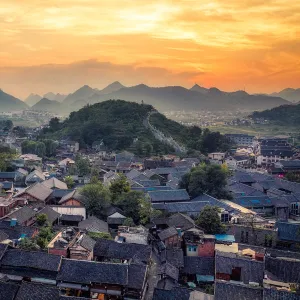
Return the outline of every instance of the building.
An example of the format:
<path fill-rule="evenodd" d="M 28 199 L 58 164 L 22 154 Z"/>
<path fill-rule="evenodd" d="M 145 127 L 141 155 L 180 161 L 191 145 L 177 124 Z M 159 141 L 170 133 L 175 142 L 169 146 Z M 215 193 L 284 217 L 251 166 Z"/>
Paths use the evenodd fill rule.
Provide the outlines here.
<path fill-rule="evenodd" d="M 237 145 L 240 146 L 251 146 L 253 145 L 255 136 L 253 136 L 246 134 L 225 134 L 226 137 Z"/>

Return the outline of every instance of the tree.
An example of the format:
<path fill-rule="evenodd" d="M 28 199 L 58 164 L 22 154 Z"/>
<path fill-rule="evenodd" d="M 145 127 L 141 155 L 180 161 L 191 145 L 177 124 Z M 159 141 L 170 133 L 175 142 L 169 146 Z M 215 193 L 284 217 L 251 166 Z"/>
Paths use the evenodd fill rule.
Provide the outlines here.
<path fill-rule="evenodd" d="M 36 219 L 37 224 L 40 226 L 44 226 L 48 220 L 48 218 L 46 214 L 39 214 Z"/>
<path fill-rule="evenodd" d="M 147 143 L 144 145 L 145 155 L 149 157 L 151 156 L 153 151 L 153 146 L 149 143 Z"/>
<path fill-rule="evenodd" d="M 100 217 L 105 216 L 105 209 L 109 206 L 111 202 L 111 198 L 109 190 L 104 187 L 101 183 L 96 183 L 98 184 L 88 184 L 83 187 L 80 192 L 83 196 L 85 200 L 86 209 L 88 214 L 91 215 L 99 216 Z"/>
<path fill-rule="evenodd" d="M 183 176 L 180 183 L 180 187 L 186 189 L 190 195 L 190 196 L 194 198 L 204 193 L 206 193 L 214 197 L 221 198 L 230 198 L 230 194 L 226 189 L 227 182 L 227 178 L 229 174 L 228 170 L 221 166 L 213 164 L 206 164 L 204 163 L 193 169 L 191 171 Z"/>
<path fill-rule="evenodd" d="M 203 208 L 198 217 L 196 221 L 196 224 L 207 234 L 219 234 L 224 232 L 224 227 L 221 221 L 219 214 L 219 208 L 215 206 L 210 206 L 208 205 Z"/>
<path fill-rule="evenodd" d="M 90 168 L 89 160 L 81 157 L 80 155 L 77 155 L 75 159 L 76 167 L 80 176 L 84 176 L 90 174 L 91 169 Z"/>
<path fill-rule="evenodd" d="M 149 199 L 144 198 L 143 200 L 142 198 L 139 204 L 139 222 L 142 224 L 147 224 L 151 219 L 159 217 L 162 215 L 162 212 L 158 210 L 153 209 L 151 203 Z"/>
<path fill-rule="evenodd" d="M 64 180 L 67 185 L 68 189 L 72 189 L 73 188 L 75 184 L 72 176 L 66 176 L 64 179 Z"/>
<path fill-rule="evenodd" d="M 52 240 L 53 236 L 52 228 L 49 226 L 45 227 L 43 227 L 41 228 L 37 237 L 36 240 L 37 245 L 43 249 L 46 248 L 50 241 Z"/>
<path fill-rule="evenodd" d="M 136 225 L 135 224 L 132 218 L 128 217 L 130 218 L 126 218 L 123 223 L 123 227 L 124 226 L 132 227 Z"/>
<path fill-rule="evenodd" d="M 15 158 L 16 154 L 15 150 L 11 149 L 7 146 L 0 145 L 0 171 L 7 171 L 8 168 L 10 164 L 10 161 Z"/>
<path fill-rule="evenodd" d="M 112 182 L 109 188 L 110 192 L 111 192 L 112 202 L 113 203 L 117 202 L 118 197 L 125 193 L 129 192 L 131 188 L 130 189 L 130 185 L 127 179 L 124 175 L 120 175 L 117 179 Z"/>
<path fill-rule="evenodd" d="M 21 240 L 19 246 L 20 249 L 35 251 L 33 250 L 38 250 L 41 248 L 35 243 L 36 242 L 28 238 L 24 238 L 22 239 Z"/>
<path fill-rule="evenodd" d="M 34 154 L 38 155 L 40 157 L 44 157 L 46 153 L 46 147 L 44 143 L 42 142 L 29 141 L 25 141 L 21 143 L 22 154 L 28 154 L 26 153 Z"/>
<path fill-rule="evenodd" d="M 300 183 L 300 173 L 293 172 L 289 171 L 285 176 L 286 179 L 290 181 Z"/>
<path fill-rule="evenodd" d="M 58 143 L 55 141 L 50 139 L 46 139 L 42 141 L 45 144 L 45 148 L 46 156 L 49 157 L 55 156 L 57 147 L 58 147 Z"/>
<path fill-rule="evenodd" d="M 123 210 L 126 216 L 132 218 L 134 222 L 138 223 L 140 221 L 140 217 L 139 213 L 141 202 L 142 204 L 145 199 L 145 195 L 141 192 L 135 191 L 131 191 L 127 192 L 123 192 L 119 195 L 116 198 L 114 204 L 118 207 Z"/>

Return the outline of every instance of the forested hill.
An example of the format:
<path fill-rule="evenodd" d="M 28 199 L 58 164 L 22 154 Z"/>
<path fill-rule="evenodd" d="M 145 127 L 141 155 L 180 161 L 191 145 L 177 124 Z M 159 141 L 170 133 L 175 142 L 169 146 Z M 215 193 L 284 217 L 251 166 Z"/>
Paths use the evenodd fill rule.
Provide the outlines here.
<path fill-rule="evenodd" d="M 267 110 L 260 112 L 255 112 L 250 116 L 254 119 L 260 119 L 262 118 L 270 121 L 279 125 L 288 125 L 299 126 L 300 124 L 300 104 L 296 104 L 298 105 L 285 105 L 281 106 L 268 110 Z"/>
<path fill-rule="evenodd" d="M 88 105 L 76 112 L 72 112 L 67 120 L 60 122 L 57 118 L 50 121 L 49 128 L 45 128 L 40 138 L 50 138 L 54 139 L 63 138 L 67 138 L 80 142 L 81 146 L 91 146 L 102 141 L 107 148 L 111 150 L 127 150 L 143 156 L 171 153 L 174 151 L 171 147 L 157 140 L 149 129 L 145 125 L 145 121 L 150 112 L 154 110 L 151 105 L 140 104 L 121 100 L 110 100 L 92 105 Z M 163 132 L 166 136 L 170 136 L 185 146 L 191 151 L 198 151 L 205 152 L 226 150 L 230 147 L 226 139 L 221 134 L 212 133 L 207 130 L 203 131 L 197 127 L 187 127 L 168 119 L 159 113 L 155 113 L 151 118 L 151 123 L 159 130 Z"/>

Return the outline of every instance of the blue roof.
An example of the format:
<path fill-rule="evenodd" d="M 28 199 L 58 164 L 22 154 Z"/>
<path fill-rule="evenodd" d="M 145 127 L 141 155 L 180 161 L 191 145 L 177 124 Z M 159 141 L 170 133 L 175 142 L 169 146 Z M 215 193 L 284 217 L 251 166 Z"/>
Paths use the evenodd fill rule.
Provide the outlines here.
<path fill-rule="evenodd" d="M 231 243 L 235 242 L 235 238 L 234 235 L 220 234 L 216 234 L 215 237 L 217 241 L 224 242 L 231 242 Z"/>
<path fill-rule="evenodd" d="M 278 238 L 281 240 L 291 241 L 300 242 L 300 223 L 294 223 L 282 222 L 278 222 L 277 221 L 276 226 L 278 229 Z"/>
<path fill-rule="evenodd" d="M 197 281 L 200 282 L 214 282 L 214 276 L 206 275 L 200 275 L 196 274 Z"/>

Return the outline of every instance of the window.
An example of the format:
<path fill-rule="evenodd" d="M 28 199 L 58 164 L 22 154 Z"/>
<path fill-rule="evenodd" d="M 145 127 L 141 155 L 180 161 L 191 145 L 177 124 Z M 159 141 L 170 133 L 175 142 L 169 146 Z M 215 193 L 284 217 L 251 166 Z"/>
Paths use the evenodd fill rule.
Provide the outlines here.
<path fill-rule="evenodd" d="M 244 243 L 244 231 L 241 231 L 241 243 Z"/>
<path fill-rule="evenodd" d="M 295 215 L 299 215 L 300 211 L 299 213 L 299 204 L 297 203 L 292 203 L 291 206 L 291 214 Z"/>
<path fill-rule="evenodd" d="M 248 243 L 248 232 L 246 232 L 245 244 L 246 243 Z"/>

